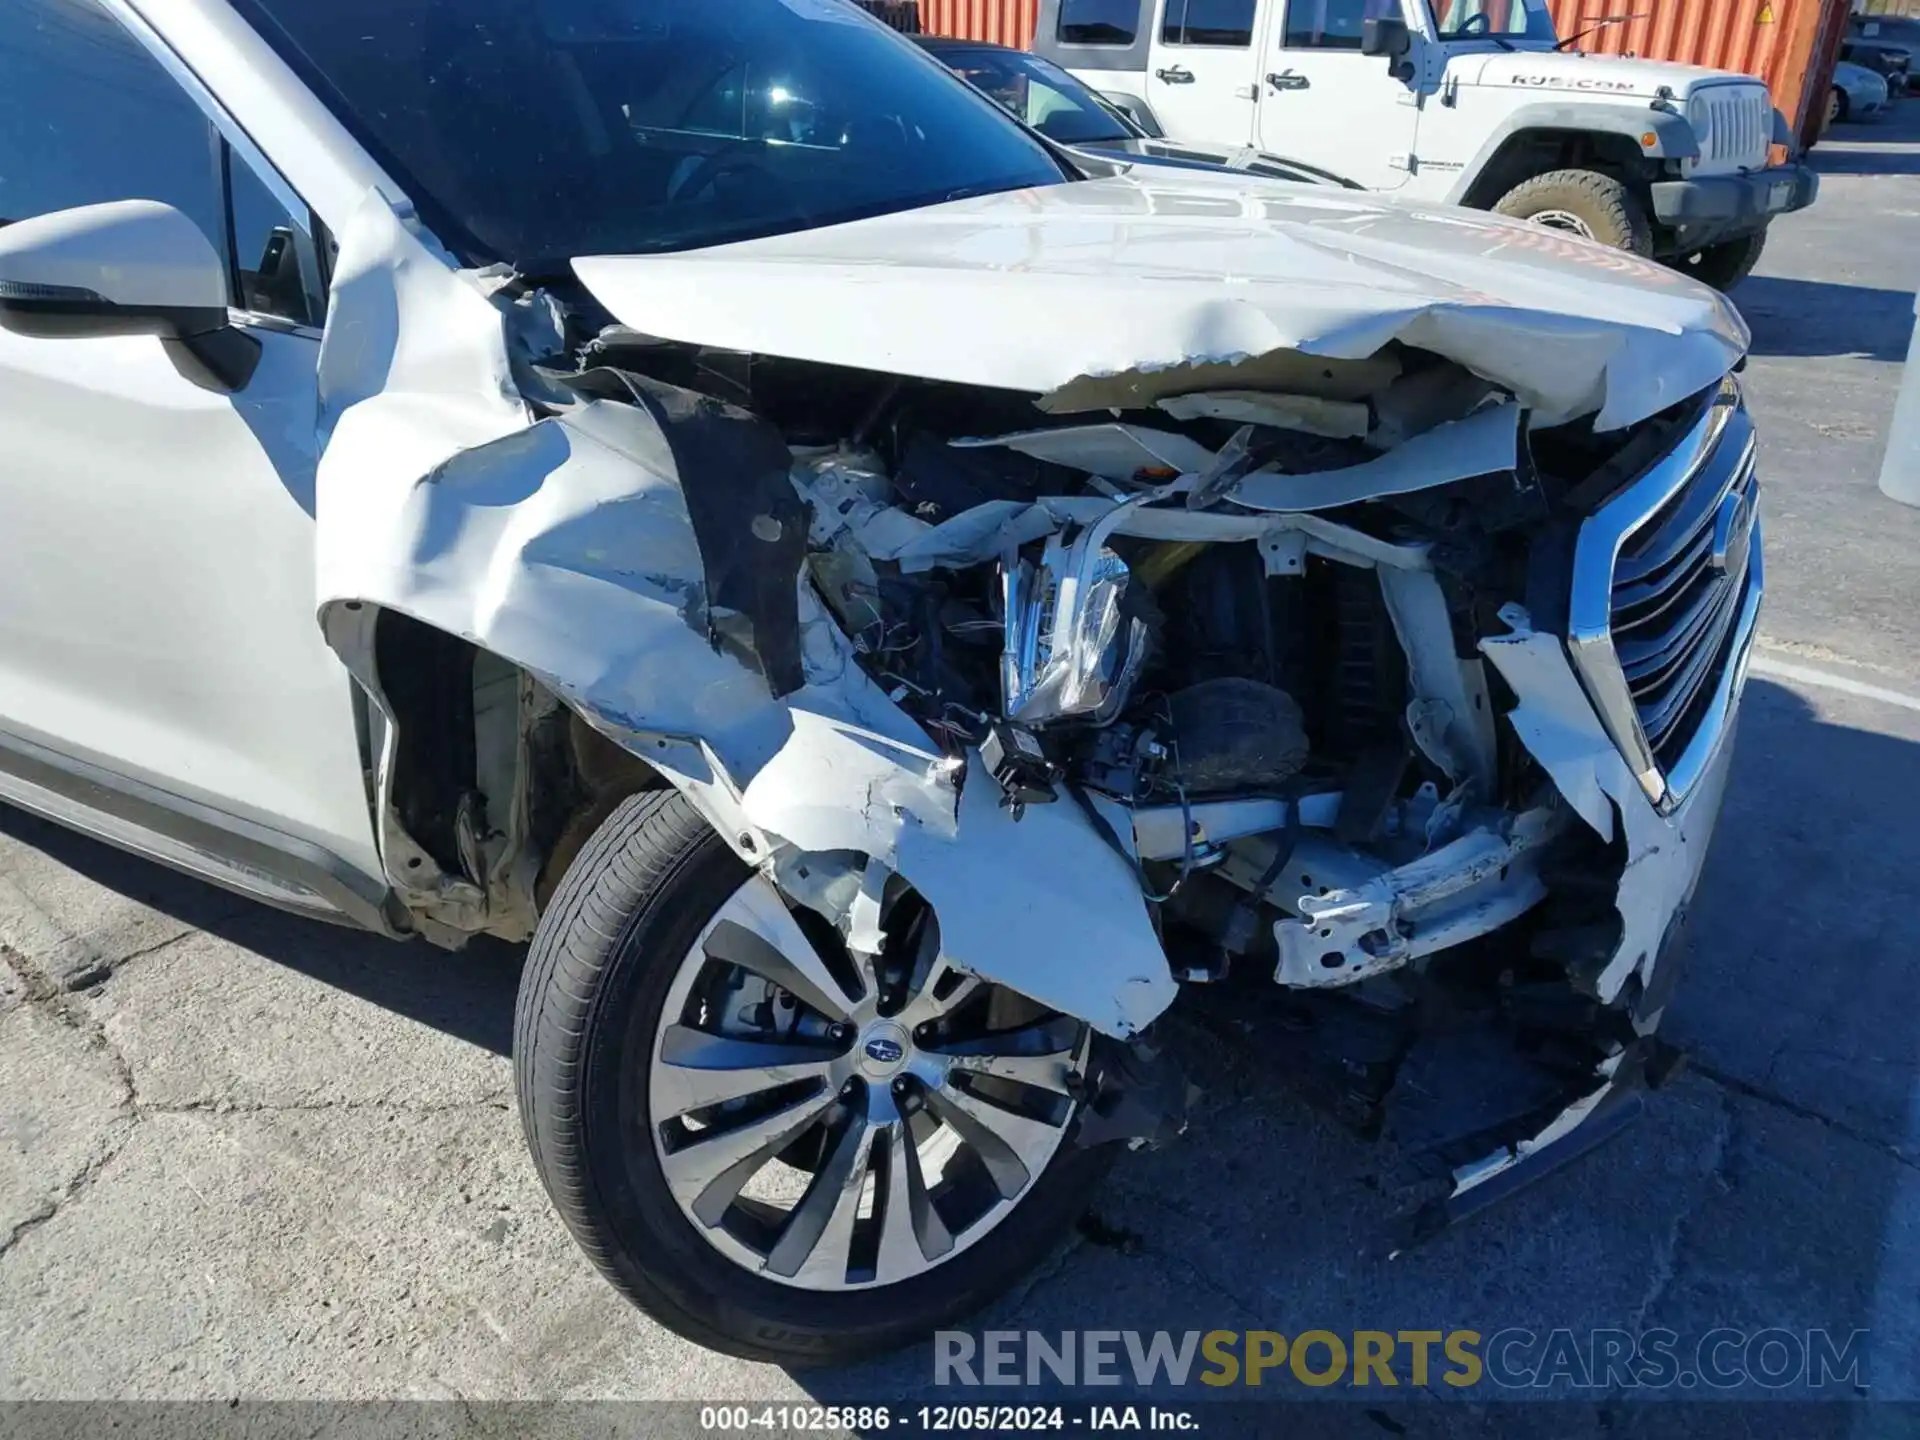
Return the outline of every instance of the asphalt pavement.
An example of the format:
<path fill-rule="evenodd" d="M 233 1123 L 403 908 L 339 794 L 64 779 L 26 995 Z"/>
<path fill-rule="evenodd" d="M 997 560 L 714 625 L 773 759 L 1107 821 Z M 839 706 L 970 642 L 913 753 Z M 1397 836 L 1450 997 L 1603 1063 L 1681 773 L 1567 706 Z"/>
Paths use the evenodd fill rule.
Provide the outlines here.
<path fill-rule="evenodd" d="M 1839 128 L 1816 153 L 1824 188 L 1814 209 L 1778 222 L 1759 272 L 1736 294 L 1756 337 L 1747 381 L 1762 435 L 1770 595 L 1727 808 L 1698 903 L 1695 952 L 1666 1031 L 1694 1060 L 1620 1139 L 1477 1219 L 1395 1258 L 1377 1245 L 1388 1216 L 1367 1147 L 1277 1084 L 1255 1039 L 1236 1046 L 1190 1027 L 1175 1038 L 1206 1091 L 1190 1133 L 1170 1149 L 1126 1157 L 1077 1237 L 973 1330 L 1479 1330 L 1867 1331 L 1861 1382 L 1869 1396 L 1920 1399 L 1920 973 L 1920 514 L 1880 497 L 1874 483 L 1920 280 L 1920 98 L 1885 123 Z M 550 1212 L 522 1145 L 507 1056 L 519 953 L 493 945 L 455 956 L 291 919 L 0 808 L 0 1398 L 417 1399 L 939 1399 L 926 1346 L 852 1370 L 792 1373 L 712 1355 L 662 1331 L 605 1287 Z M 1397 1392 L 1361 1414 L 1381 1435 L 1475 1428 L 1516 1414 L 1479 1391 L 1421 1408 Z M 1661 1407 L 1615 1392 L 1601 1411 L 1532 1412 L 1543 1434 L 1654 1432 Z M 1876 1434 L 1874 1412 L 1846 1405 L 1822 1426 Z"/>

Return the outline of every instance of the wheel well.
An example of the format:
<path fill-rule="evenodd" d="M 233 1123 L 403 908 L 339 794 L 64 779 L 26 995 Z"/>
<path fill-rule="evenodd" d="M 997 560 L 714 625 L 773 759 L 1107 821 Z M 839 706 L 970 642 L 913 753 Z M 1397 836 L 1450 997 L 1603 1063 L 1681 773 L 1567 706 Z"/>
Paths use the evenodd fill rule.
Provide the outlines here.
<path fill-rule="evenodd" d="M 1521 131 L 1508 138 L 1467 189 L 1460 202 L 1468 207 L 1488 209 L 1516 185 L 1537 175 L 1560 169 L 1587 169 L 1610 175 L 1633 187 L 1652 179 L 1658 171 L 1658 163 L 1647 159 L 1629 137 L 1606 132 L 1540 129 Z"/>
<path fill-rule="evenodd" d="M 462 870 L 456 835 L 462 798 L 477 793 L 477 745 L 474 731 L 476 646 L 394 611 L 383 611 L 375 626 L 374 662 L 394 730 L 384 796 L 408 834 L 446 873 L 458 874 Z"/>
<path fill-rule="evenodd" d="M 654 767 L 602 735 L 529 672 L 500 656 L 397 611 L 382 610 L 374 621 L 372 655 L 382 711 L 392 727 L 382 756 L 378 744 L 368 758 L 376 783 L 385 867 L 416 915 L 459 934 L 480 930 L 523 939 L 565 868 L 597 824 L 622 798 L 666 783 Z M 453 905 L 434 902 L 451 888 L 468 897 Z"/>

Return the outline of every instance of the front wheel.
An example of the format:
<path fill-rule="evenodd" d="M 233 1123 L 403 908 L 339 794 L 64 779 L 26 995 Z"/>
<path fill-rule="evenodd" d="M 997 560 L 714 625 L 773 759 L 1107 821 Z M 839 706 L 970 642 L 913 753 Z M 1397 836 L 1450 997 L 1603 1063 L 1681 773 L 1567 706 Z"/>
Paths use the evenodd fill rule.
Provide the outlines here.
<path fill-rule="evenodd" d="M 682 796 L 661 790 L 626 799 L 601 825 L 559 884 L 533 942 L 516 1009 L 514 1064 L 523 1125 L 543 1184 L 572 1234 L 616 1288 L 672 1330 L 713 1349 L 782 1365 L 838 1363 L 910 1342 L 981 1307 L 1038 1263 L 1083 1210 L 1114 1149 L 1072 1143 L 1090 1038 L 1086 1025 L 948 966 L 940 956 L 936 916 L 901 879 L 873 869 L 864 888 L 881 943 L 862 955 L 815 912 L 789 905 L 766 879 L 745 867 Z"/>
<path fill-rule="evenodd" d="M 1578 169 L 1563 169 L 1539 174 L 1511 188 L 1493 207 L 1496 212 L 1644 256 L 1651 255 L 1653 246 L 1652 228 L 1644 207 L 1622 181 L 1600 172 Z"/>
<path fill-rule="evenodd" d="M 1825 126 L 1829 127 L 1847 120 L 1850 108 L 1849 98 L 1843 90 L 1836 86 L 1830 90 L 1825 117 Z"/>

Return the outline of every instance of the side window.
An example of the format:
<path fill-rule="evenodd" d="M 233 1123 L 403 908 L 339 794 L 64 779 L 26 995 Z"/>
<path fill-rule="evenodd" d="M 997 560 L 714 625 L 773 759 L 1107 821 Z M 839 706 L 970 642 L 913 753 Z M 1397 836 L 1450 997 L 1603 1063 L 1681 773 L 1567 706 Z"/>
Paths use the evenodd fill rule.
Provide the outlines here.
<path fill-rule="evenodd" d="M 1292 49 L 1331 49 L 1358 50 L 1362 44 L 1364 20 L 1368 18 L 1398 17 L 1401 13 L 1399 0 L 1288 0 L 1283 46 Z"/>
<path fill-rule="evenodd" d="M 114 199 L 152 199 L 172 205 L 193 220 L 229 263 L 233 304 L 305 323 L 314 323 L 287 212 L 242 161 L 233 160 L 203 111 L 154 57 L 94 0 L 0 0 L 0 224 Z M 232 188 L 231 228 L 226 194 Z"/>
<path fill-rule="evenodd" d="M 1056 33 L 1058 41 L 1071 44 L 1129 46 L 1135 41 L 1143 0 L 1061 0 Z M 1169 0 L 1173 4 L 1181 4 L 1184 0 Z"/>
<path fill-rule="evenodd" d="M 1163 42 L 1169 44 L 1243 48 L 1251 46 L 1257 0 L 1168 0 L 1161 30 Z"/>
<path fill-rule="evenodd" d="M 215 145 L 204 116 L 159 64 L 92 0 L 8 0 L 0 9 L 0 219 L 14 221 L 57 210 L 118 199 L 148 198 L 171 204 L 196 221 L 217 245 L 224 228 Z"/>
<path fill-rule="evenodd" d="M 310 246 L 302 232 L 311 230 L 310 218 L 303 216 L 299 224 L 247 161 L 223 143 L 221 147 L 227 182 L 231 227 L 229 247 L 234 303 L 242 309 L 316 327 L 324 323 L 324 308 L 313 298 L 320 292 Z"/>

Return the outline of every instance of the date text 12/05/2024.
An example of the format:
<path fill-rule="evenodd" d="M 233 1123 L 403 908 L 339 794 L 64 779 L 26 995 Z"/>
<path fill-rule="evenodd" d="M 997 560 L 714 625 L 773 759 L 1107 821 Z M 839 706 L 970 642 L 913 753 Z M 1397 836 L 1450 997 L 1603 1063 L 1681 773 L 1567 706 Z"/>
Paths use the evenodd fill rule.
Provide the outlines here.
<path fill-rule="evenodd" d="M 817 1430 L 865 1434 L 897 1429 L 904 1434 L 1005 1434 L 1019 1429 L 1061 1433 L 1065 1430 L 1159 1430 L 1163 1432 L 1196 1432 L 1201 1423 L 1191 1410 L 1171 1405 L 702 1405 L 700 1427 L 709 1432 L 771 1432 L 776 1435 Z"/>
<path fill-rule="evenodd" d="M 865 1434 L 892 1431 L 908 1434 L 1106 1431 L 1198 1432 L 1200 1421 L 1190 1409 L 1152 1405 L 1114 1404 L 1052 1405 L 814 1405 L 708 1405 L 699 1412 L 702 1431 L 753 1433 L 851 1432 Z"/>

